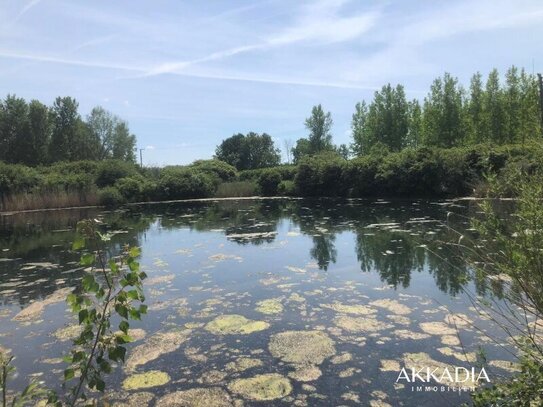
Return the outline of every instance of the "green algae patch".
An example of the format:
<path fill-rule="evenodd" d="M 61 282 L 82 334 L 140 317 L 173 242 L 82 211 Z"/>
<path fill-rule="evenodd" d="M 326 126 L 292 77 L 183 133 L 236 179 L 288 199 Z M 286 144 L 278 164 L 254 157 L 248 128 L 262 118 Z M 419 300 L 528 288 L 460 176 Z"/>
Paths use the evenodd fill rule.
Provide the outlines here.
<path fill-rule="evenodd" d="M 256 307 L 255 310 L 264 314 L 271 315 L 275 314 L 279 314 L 283 312 L 283 306 L 279 300 L 275 299 L 267 299 L 258 302 Z"/>
<path fill-rule="evenodd" d="M 187 340 L 190 333 L 190 329 L 185 331 L 179 331 L 159 332 L 151 336 L 142 344 L 133 348 L 126 362 L 126 367 L 129 371 L 133 370 L 138 366 L 143 365 L 158 358 L 164 354 L 172 352 L 176 350 Z"/>
<path fill-rule="evenodd" d="M 344 330 L 351 332 L 377 332 L 383 330 L 392 328 L 393 326 L 384 322 L 378 320 L 374 318 L 354 317 L 343 316 L 339 316 L 334 319 L 335 325 Z"/>
<path fill-rule="evenodd" d="M 156 402 L 156 407 L 233 407 L 232 399 L 226 391 L 218 387 L 211 387 L 209 388 L 195 388 L 187 390 L 173 392 L 162 397 Z"/>
<path fill-rule="evenodd" d="M 36 321 L 40 317 L 44 310 L 46 306 L 57 303 L 62 302 L 66 299 L 67 295 L 71 293 L 73 289 L 69 287 L 58 290 L 48 296 L 43 300 L 34 302 L 22 310 L 13 317 L 13 321 L 25 322 Z"/>
<path fill-rule="evenodd" d="M 122 385 L 124 390 L 133 390 L 154 387 L 163 385 L 167 383 L 171 380 L 170 376 L 166 373 L 161 371 L 156 370 L 152 370 L 144 373 L 135 374 L 130 376 L 124 380 Z"/>
<path fill-rule="evenodd" d="M 512 362 L 504 360 L 493 360 L 487 363 L 490 364 L 488 365 L 513 373 L 517 373 L 521 371 L 521 366 L 517 363 Z"/>
<path fill-rule="evenodd" d="M 390 359 L 383 359 L 380 361 L 381 365 L 380 370 L 383 371 L 390 371 L 399 372 L 401 369 L 400 364 L 398 361 Z"/>
<path fill-rule="evenodd" d="M 457 332 L 455 328 L 448 325 L 443 322 L 437 321 L 433 322 L 426 322 L 420 323 L 421 329 L 428 334 L 433 335 L 438 335 L 440 336 L 445 335 L 456 335 Z"/>
<path fill-rule="evenodd" d="M 219 316 L 207 324 L 206 323 L 205 329 L 210 332 L 217 335 L 228 334 L 247 334 L 268 329 L 270 325 L 264 321 L 255 321 L 248 319 L 243 316 L 235 314 L 225 315 Z"/>
<path fill-rule="evenodd" d="M 359 315 L 366 315 L 376 313 L 376 309 L 362 305 L 354 305 L 344 304 L 336 302 L 332 304 L 319 304 L 323 308 L 330 309 L 340 313 Z"/>
<path fill-rule="evenodd" d="M 411 313 L 411 309 L 405 305 L 402 304 L 395 300 L 387 299 L 381 299 L 372 302 L 369 304 L 379 307 L 383 308 L 394 314 L 399 315 L 406 315 Z"/>
<path fill-rule="evenodd" d="M 81 334 L 82 330 L 82 326 L 81 325 L 73 324 L 75 325 L 70 325 L 56 330 L 52 335 L 56 338 L 61 341 L 65 341 L 72 340 L 76 338 Z"/>
<path fill-rule="evenodd" d="M 307 364 L 319 365 L 327 358 L 335 354 L 335 349 L 333 340 L 327 335 L 320 331 L 286 331 L 272 336 L 269 345 L 270 352 L 273 356 L 286 362 L 300 365 Z"/>
<path fill-rule="evenodd" d="M 254 367 L 259 367 L 263 365 L 263 362 L 259 359 L 243 357 L 235 360 L 226 364 L 226 370 L 234 372 L 241 372 L 250 369 Z"/>
<path fill-rule="evenodd" d="M 288 379 L 278 374 L 272 373 L 259 375 L 249 378 L 239 379 L 235 380 L 228 385 L 228 388 L 231 392 L 236 393 L 247 399 L 258 401 L 266 401 L 279 399 L 289 395 L 292 391 L 292 385 Z"/>
<path fill-rule="evenodd" d="M 301 366 L 296 366 L 296 370 L 293 372 L 289 372 L 288 376 L 293 379 L 300 382 L 305 382 L 314 381 L 318 379 L 322 374 L 321 370 L 317 366 L 311 365 L 299 365 Z"/>

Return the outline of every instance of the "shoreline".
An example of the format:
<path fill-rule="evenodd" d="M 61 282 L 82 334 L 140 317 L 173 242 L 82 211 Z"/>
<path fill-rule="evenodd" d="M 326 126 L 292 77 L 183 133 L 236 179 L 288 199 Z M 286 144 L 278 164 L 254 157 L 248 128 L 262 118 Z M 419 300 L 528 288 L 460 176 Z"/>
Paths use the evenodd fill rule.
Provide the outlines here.
<path fill-rule="evenodd" d="M 304 197 L 282 196 L 251 196 L 249 197 L 236 197 L 204 198 L 196 198 L 175 200 L 157 201 L 132 202 L 121 205 L 119 208 L 127 206 L 150 205 L 190 202 L 203 202 L 224 201 L 247 200 L 266 200 L 293 199 L 297 200 L 306 199 L 319 199 L 326 198 L 352 200 L 395 200 L 399 199 L 404 200 L 431 199 L 432 198 L 355 198 L 333 197 Z M 85 206 L 78 206 L 51 208 L 31 209 L 16 211 L 0 211 L 0 216 L 11 216 L 19 214 L 67 210 L 86 209 L 108 209 L 102 205 L 87 205 Z M 454 202 L 463 201 L 480 201 L 487 200 L 514 201 L 516 198 L 483 198 L 467 196 L 466 197 L 450 198 L 439 198 L 438 200 L 450 201 Z"/>

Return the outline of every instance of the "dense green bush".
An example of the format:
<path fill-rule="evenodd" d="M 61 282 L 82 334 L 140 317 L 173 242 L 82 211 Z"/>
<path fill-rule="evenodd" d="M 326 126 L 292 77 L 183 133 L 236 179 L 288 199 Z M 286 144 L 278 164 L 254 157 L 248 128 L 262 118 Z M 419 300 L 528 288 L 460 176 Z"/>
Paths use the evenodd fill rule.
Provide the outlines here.
<path fill-rule="evenodd" d="M 115 207 L 124 204 L 125 200 L 119 191 L 114 187 L 105 187 L 99 191 L 99 204 L 108 207 Z"/>
<path fill-rule="evenodd" d="M 349 181 L 344 176 L 348 166 L 346 160 L 333 153 L 322 153 L 321 155 L 303 157 L 298 167 L 298 172 L 295 178 L 296 187 L 299 193 L 303 196 L 345 196 L 348 188 L 347 186 Z"/>
<path fill-rule="evenodd" d="M 261 174 L 266 171 L 272 168 L 280 173 L 282 180 L 293 180 L 297 172 L 297 166 L 293 165 L 281 165 L 279 166 L 250 170 L 241 171 L 239 174 L 239 180 L 248 180 L 257 181 Z"/>
<path fill-rule="evenodd" d="M 279 183 L 277 190 L 277 194 L 280 196 L 295 196 L 296 194 L 296 189 L 294 181 L 286 180 L 284 180 Z"/>
<path fill-rule="evenodd" d="M 259 187 L 261 194 L 267 196 L 272 196 L 276 195 L 278 190 L 278 186 L 281 181 L 281 174 L 275 169 L 269 169 L 262 172 L 259 177 L 257 183 Z"/>
<path fill-rule="evenodd" d="M 181 167 L 170 167 L 163 170 L 158 184 L 157 191 L 158 196 L 162 199 L 177 199 L 200 198 L 211 197 L 215 193 L 217 186 L 216 178 L 208 173 L 198 171 Z"/>
<path fill-rule="evenodd" d="M 156 183 L 147 179 L 138 173 L 137 175 L 131 177 L 127 177 L 119 179 L 115 182 L 115 186 L 121 194 L 125 200 L 130 202 L 145 201 L 156 198 Z"/>
<path fill-rule="evenodd" d="M 40 185 L 42 179 L 40 176 L 38 171 L 32 168 L 23 165 L 13 164 L 7 164 L 0 161 L 0 194 L 4 194 L 28 191 Z"/>
<path fill-rule="evenodd" d="M 213 175 L 217 176 L 220 181 L 225 182 L 230 182 L 236 179 L 237 175 L 237 171 L 235 167 L 225 162 L 215 159 L 210 160 L 198 160 L 193 163 L 189 167 L 197 171 L 205 172 Z"/>
<path fill-rule="evenodd" d="M 99 163 L 97 170 L 96 179 L 96 185 L 101 188 L 107 186 L 113 186 L 117 180 L 127 177 L 132 176 L 137 174 L 137 170 L 134 164 L 125 161 L 115 160 L 107 160 Z"/>

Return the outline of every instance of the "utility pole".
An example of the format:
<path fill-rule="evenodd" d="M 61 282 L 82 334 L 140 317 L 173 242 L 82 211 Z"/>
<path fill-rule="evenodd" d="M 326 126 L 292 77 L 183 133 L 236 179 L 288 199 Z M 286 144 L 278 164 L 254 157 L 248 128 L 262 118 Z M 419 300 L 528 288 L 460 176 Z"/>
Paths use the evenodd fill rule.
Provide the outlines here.
<path fill-rule="evenodd" d="M 144 149 L 145 148 L 141 148 L 139 149 L 140 157 L 140 167 L 143 168 L 142 156 L 142 152 Z"/>
<path fill-rule="evenodd" d="M 543 78 L 541 73 L 538 73 L 539 93 L 539 98 L 540 100 L 539 104 L 541 117 L 541 130 L 543 135 Z"/>

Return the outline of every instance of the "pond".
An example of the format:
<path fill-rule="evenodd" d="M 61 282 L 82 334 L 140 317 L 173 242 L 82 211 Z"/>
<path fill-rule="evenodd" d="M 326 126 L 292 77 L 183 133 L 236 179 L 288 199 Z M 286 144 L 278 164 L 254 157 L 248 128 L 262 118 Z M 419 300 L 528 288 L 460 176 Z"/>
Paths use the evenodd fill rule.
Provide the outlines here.
<path fill-rule="evenodd" d="M 21 389 L 31 376 L 58 387 L 64 366 L 61 357 L 68 352 L 78 328 L 63 299 L 86 273 L 78 264 L 78 254 L 70 250 L 78 219 L 99 218 L 114 235 L 109 248 L 114 253 L 125 243 L 141 247 L 140 263 L 149 277 L 144 282 L 148 314 L 132 325 L 135 342 L 129 345 L 126 364 L 108 377 L 108 399 L 133 405 L 197 405 L 204 401 L 207 406 L 252 405 L 259 399 L 266 405 L 334 406 L 339 405 L 405 406 L 454 405 L 469 401 L 469 393 L 457 387 L 472 386 L 471 381 L 442 383 L 446 389 L 417 388 L 426 383 L 398 380 L 402 367 L 452 369 L 463 367 L 478 372 L 482 354 L 486 359 L 486 372 L 491 382 L 508 375 L 515 368 L 506 362 L 513 359 L 502 345 L 506 340 L 472 301 L 475 295 L 488 295 L 488 287 L 473 281 L 466 265 L 446 243 L 459 240 L 456 232 L 469 230 L 470 206 L 451 201 L 423 201 L 262 199 L 189 202 L 132 206 L 119 211 L 84 209 L 20 214 L 0 217 L 0 346 L 14 354 L 18 373 L 11 385 Z"/>

